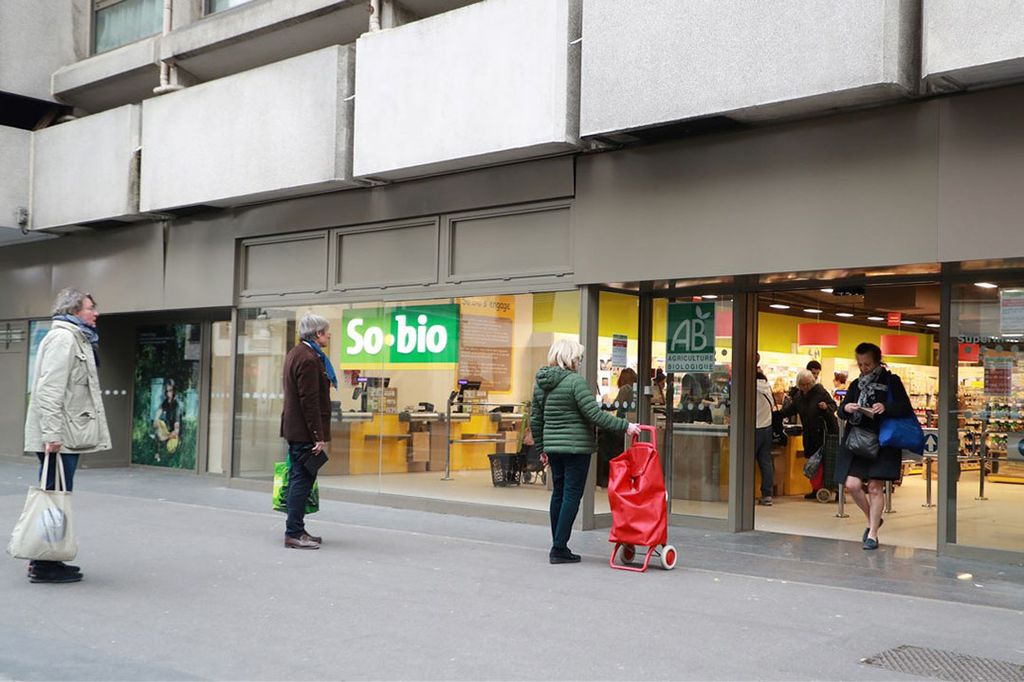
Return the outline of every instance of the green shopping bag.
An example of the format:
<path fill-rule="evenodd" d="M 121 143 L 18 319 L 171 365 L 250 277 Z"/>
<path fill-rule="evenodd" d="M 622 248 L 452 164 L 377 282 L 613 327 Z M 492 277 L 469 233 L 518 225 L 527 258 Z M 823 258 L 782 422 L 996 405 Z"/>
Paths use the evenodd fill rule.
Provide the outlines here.
<path fill-rule="evenodd" d="M 275 462 L 274 471 L 274 480 L 272 502 L 274 510 L 287 513 L 288 482 L 289 476 L 289 461 Z M 314 481 L 312 489 L 307 499 L 305 513 L 310 514 L 319 511 L 319 497 L 318 482 Z"/>

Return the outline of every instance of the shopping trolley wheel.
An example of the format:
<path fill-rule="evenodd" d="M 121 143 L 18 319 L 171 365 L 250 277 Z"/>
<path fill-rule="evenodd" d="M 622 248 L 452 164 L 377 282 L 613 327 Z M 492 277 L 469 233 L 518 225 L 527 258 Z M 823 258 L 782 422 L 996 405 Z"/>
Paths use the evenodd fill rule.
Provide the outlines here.
<path fill-rule="evenodd" d="M 636 548 L 632 545 L 622 545 L 620 551 L 620 558 L 623 563 L 631 563 L 635 559 L 636 553 Z"/>
<path fill-rule="evenodd" d="M 819 503 L 827 503 L 831 501 L 832 497 L 832 493 L 829 489 L 825 488 L 820 488 L 816 493 L 816 498 Z"/>
<path fill-rule="evenodd" d="M 667 570 L 671 570 L 676 566 L 677 558 L 677 552 L 673 545 L 666 545 L 661 548 L 660 559 L 663 569 Z"/>

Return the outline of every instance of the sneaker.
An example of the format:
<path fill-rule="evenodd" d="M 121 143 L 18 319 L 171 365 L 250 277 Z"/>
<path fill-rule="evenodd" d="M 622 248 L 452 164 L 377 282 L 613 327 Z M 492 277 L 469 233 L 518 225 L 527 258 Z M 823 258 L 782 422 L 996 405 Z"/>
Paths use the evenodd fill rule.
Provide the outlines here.
<path fill-rule="evenodd" d="M 81 572 L 69 570 L 62 567 L 42 567 L 33 569 L 29 576 L 30 583 L 70 583 L 82 581 L 83 576 Z"/>
<path fill-rule="evenodd" d="M 566 548 L 560 549 L 552 548 L 549 554 L 549 562 L 552 564 L 579 563 L 581 559 L 580 555 L 573 553 Z"/>
<path fill-rule="evenodd" d="M 302 536 L 296 538 L 296 537 L 285 536 L 284 547 L 289 548 L 308 550 L 315 550 L 320 548 L 320 545 L 311 539 L 308 535 L 303 534 Z"/>
<path fill-rule="evenodd" d="M 762 506 L 773 506 L 773 498 L 770 496 L 766 496 L 758 499 L 758 504 Z"/>

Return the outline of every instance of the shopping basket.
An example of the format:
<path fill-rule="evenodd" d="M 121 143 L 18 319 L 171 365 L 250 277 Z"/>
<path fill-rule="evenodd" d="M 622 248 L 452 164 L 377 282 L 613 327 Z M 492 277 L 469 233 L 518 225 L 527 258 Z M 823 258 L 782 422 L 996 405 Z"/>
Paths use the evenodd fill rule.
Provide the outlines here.
<path fill-rule="evenodd" d="M 612 525 L 608 541 L 615 544 L 609 563 L 612 568 L 641 572 L 645 572 L 653 556 L 659 557 L 663 569 L 670 570 L 676 566 L 677 550 L 667 543 L 668 517 L 666 488 L 659 455 L 657 451 L 655 429 L 650 426 L 641 426 L 640 430 L 650 432 L 652 442 L 641 442 L 634 436 L 630 447 L 609 462 L 608 496 L 612 514 Z M 639 547 L 647 547 L 642 566 L 633 565 Z"/>

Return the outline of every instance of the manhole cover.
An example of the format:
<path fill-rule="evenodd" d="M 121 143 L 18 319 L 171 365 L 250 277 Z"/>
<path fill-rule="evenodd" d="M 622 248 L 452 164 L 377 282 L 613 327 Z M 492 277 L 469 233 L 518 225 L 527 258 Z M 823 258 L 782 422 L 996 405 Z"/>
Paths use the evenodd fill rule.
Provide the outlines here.
<path fill-rule="evenodd" d="M 970 682 L 1007 682 L 1024 681 L 1024 665 L 941 650 L 905 645 L 882 652 L 864 660 L 866 664 L 893 671 L 943 680 Z"/>

